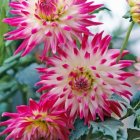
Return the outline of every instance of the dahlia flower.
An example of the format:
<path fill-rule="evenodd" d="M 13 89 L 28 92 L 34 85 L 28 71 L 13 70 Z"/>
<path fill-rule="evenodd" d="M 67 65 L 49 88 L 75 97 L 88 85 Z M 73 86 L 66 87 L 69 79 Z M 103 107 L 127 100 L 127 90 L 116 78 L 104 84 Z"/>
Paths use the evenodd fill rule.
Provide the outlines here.
<path fill-rule="evenodd" d="M 130 11 L 133 21 L 140 24 L 140 1 L 138 0 L 128 0 L 128 2 L 131 8 Z"/>
<path fill-rule="evenodd" d="M 31 98 L 30 103 L 30 105 L 28 106 L 22 105 L 17 107 L 17 113 L 7 113 L 9 112 L 3 113 L 3 117 L 4 116 L 10 117 L 10 119 L 4 122 L 2 122 L 1 121 L 0 126 L 7 126 L 7 127 L 4 131 L 0 133 L 0 136 L 5 134 L 9 134 L 8 135 L 5 140 L 12 140 L 10 139 L 19 140 L 68 140 L 69 132 L 69 125 L 67 124 L 68 120 L 63 110 L 58 110 L 52 109 L 53 100 L 52 100 L 45 102 L 41 102 L 37 103 L 33 100 Z"/>
<path fill-rule="evenodd" d="M 125 80 L 129 77 L 133 76 L 133 74 L 125 71 L 122 69 L 131 65 L 133 62 L 129 60 L 120 60 L 119 63 L 116 63 L 117 58 L 120 54 L 120 50 L 116 49 L 108 49 L 109 44 L 111 39 L 112 38 L 108 35 L 103 38 L 101 33 L 95 35 L 92 40 L 88 40 L 88 36 L 84 36 L 82 40 L 82 44 L 80 50 L 76 45 L 76 43 L 72 43 L 67 46 L 63 48 L 59 48 L 58 53 L 60 55 L 55 55 L 49 58 L 46 58 L 47 64 L 50 66 L 46 68 L 38 68 L 38 71 L 42 73 L 41 80 L 36 85 L 42 85 L 38 92 L 44 91 L 48 91 L 41 98 L 46 98 L 47 96 L 54 95 L 58 97 L 56 102 L 54 106 L 64 103 L 65 110 L 68 111 L 71 118 L 75 118 L 77 115 L 85 119 L 85 123 L 89 123 L 90 120 L 95 120 L 97 115 L 102 120 L 104 120 L 104 116 L 110 116 L 114 113 L 120 116 L 122 108 L 121 104 L 115 100 L 111 100 L 111 95 L 114 93 L 122 97 L 127 100 L 130 99 L 131 95 L 130 89 L 131 85 L 127 82 Z M 128 51 L 124 51 L 123 56 L 128 53 Z"/>
<path fill-rule="evenodd" d="M 9 32 L 5 34 L 7 40 L 15 40 L 22 39 L 24 40 L 17 50 L 15 51 L 15 55 L 16 54 L 23 50 L 22 56 L 25 56 L 27 54 L 40 43 L 44 43 L 44 47 L 43 54 L 41 55 L 45 56 L 50 47 L 52 49 L 53 53 L 56 53 L 57 48 L 56 47 L 64 44 L 68 41 L 67 40 L 71 41 L 75 37 L 79 39 L 80 40 L 81 39 L 81 35 L 82 33 L 87 34 L 91 34 L 88 28 L 87 27 L 89 26 L 101 24 L 99 22 L 95 22 L 91 20 L 96 16 L 91 14 L 93 11 L 102 6 L 102 4 L 94 5 L 93 2 L 87 2 L 87 0 L 18 0 L 10 3 L 10 7 L 12 7 L 11 13 L 15 15 L 14 17 L 4 19 L 4 22 L 9 24 L 9 25 L 17 27 L 18 28 L 13 31 Z"/>

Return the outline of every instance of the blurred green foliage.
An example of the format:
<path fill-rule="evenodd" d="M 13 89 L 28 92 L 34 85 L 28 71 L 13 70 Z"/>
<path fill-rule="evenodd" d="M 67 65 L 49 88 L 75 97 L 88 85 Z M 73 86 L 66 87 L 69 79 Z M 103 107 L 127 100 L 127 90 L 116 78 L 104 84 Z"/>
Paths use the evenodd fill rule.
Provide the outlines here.
<path fill-rule="evenodd" d="M 8 1 L 9 0 L 0 0 L 1 5 L 0 10 L 0 48 L 1 46 L 0 53 L 0 65 L 1 65 L 3 61 L 6 57 L 5 53 L 6 49 L 4 38 L 3 36 L 5 32 L 6 33 L 9 29 L 9 26 L 6 24 L 2 22 L 3 18 L 5 18 L 7 15 L 9 10 Z"/>

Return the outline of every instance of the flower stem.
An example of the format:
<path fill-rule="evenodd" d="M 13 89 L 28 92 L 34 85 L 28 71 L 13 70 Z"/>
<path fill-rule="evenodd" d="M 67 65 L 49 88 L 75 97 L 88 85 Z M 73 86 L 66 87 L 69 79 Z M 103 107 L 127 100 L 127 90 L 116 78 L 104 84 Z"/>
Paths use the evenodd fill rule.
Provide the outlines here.
<path fill-rule="evenodd" d="M 130 35 L 134 25 L 134 21 L 133 23 L 132 21 L 129 27 L 125 38 L 122 46 L 120 50 L 120 55 L 118 57 L 117 62 L 119 62 L 119 60 L 120 60 L 122 56 L 123 50 L 125 50 L 127 46 Z"/>
<path fill-rule="evenodd" d="M 140 100 L 133 108 L 133 110 L 121 118 L 120 120 L 123 120 L 132 115 L 134 115 L 139 108 L 138 108 L 140 105 Z"/>
<path fill-rule="evenodd" d="M 135 105 L 134 110 L 138 110 L 137 109 L 140 105 L 140 101 Z"/>

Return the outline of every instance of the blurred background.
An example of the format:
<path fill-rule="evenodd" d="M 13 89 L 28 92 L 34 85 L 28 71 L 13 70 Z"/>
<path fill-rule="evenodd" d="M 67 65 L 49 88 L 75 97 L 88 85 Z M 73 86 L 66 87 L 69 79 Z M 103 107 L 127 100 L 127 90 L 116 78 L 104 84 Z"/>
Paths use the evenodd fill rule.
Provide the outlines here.
<path fill-rule="evenodd" d="M 104 30 L 106 34 L 107 33 L 108 33 L 114 37 L 115 36 L 116 41 L 113 42 L 116 48 L 120 48 L 122 43 L 122 39 L 125 37 L 126 33 L 127 30 L 130 24 L 129 19 L 127 19 L 121 18 L 129 11 L 129 7 L 126 1 L 127 0 L 116 0 L 118 1 L 112 0 L 95 0 L 95 3 L 104 3 L 107 8 L 111 10 L 109 13 L 107 10 L 105 10 L 101 11 L 98 15 L 97 13 L 98 20 L 102 21 L 103 25 L 99 26 L 97 31 L 101 31 Z M 131 33 L 130 39 L 129 41 L 128 48 L 130 51 L 132 53 L 137 56 L 140 56 L 140 25 L 136 24 L 135 25 L 133 31 Z M 93 0 L 88 0 L 91 1 Z"/>

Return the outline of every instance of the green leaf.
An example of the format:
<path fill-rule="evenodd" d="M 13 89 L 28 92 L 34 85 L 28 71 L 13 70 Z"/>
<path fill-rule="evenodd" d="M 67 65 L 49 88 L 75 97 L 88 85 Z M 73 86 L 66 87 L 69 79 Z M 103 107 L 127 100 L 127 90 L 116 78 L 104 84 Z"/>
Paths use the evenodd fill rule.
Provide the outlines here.
<path fill-rule="evenodd" d="M 140 103 L 139 105 L 140 99 L 140 91 L 138 91 L 133 97 L 131 101 L 131 102 L 132 107 L 136 107 L 134 108 L 136 109 L 140 108 Z"/>
<path fill-rule="evenodd" d="M 103 7 L 102 7 L 98 9 L 91 13 L 94 14 L 99 13 L 101 11 L 105 11 L 110 12 L 111 10 L 105 6 Z"/>
<path fill-rule="evenodd" d="M 34 85 L 38 80 L 39 82 L 39 74 L 38 74 L 36 69 L 35 71 L 35 69 L 41 66 L 35 63 L 34 63 L 25 68 L 21 70 L 16 74 L 16 78 L 18 82 L 22 85 L 29 85 L 30 87 L 34 87 Z"/>
<path fill-rule="evenodd" d="M 3 18 L 5 18 L 9 10 L 9 5 L 8 7 L 9 0 L 0 0 L 0 5 L 1 3 L 0 8 L 0 63 L 1 65 L 3 61 L 6 56 L 5 55 L 5 51 L 6 53 L 5 48 L 5 42 L 3 36 L 3 34 L 7 32 L 9 30 L 9 26 L 6 24 L 2 22 Z"/>
<path fill-rule="evenodd" d="M 7 12 L 5 13 L 8 13 L 9 8 L 8 4 L 9 6 L 9 0 L 0 0 L 1 5 L 0 8 L 5 7 L 5 8 Z"/>
<path fill-rule="evenodd" d="M 135 117 L 134 126 L 138 127 L 139 129 L 140 125 L 140 92 L 137 92 L 133 97 L 131 101 L 131 105 L 127 105 L 127 113 L 120 119 L 122 120 L 128 117 L 133 115 Z"/>
<path fill-rule="evenodd" d="M 127 140 L 128 137 L 127 130 L 128 129 L 122 128 L 121 127 L 117 133 L 117 140 Z"/>
<path fill-rule="evenodd" d="M 135 114 L 135 111 L 129 103 L 124 99 L 118 95 L 117 94 L 113 94 L 111 97 L 111 99 L 116 101 L 120 103 L 125 105 L 126 107 L 127 105 L 127 111 L 125 115 L 121 118 L 121 120 L 125 119 L 125 118 L 134 114 Z"/>
<path fill-rule="evenodd" d="M 0 82 L 0 92 L 3 91 L 7 91 L 8 90 L 9 91 L 12 87 L 16 85 L 16 83 L 13 79 L 12 81 L 4 82 L 5 81 Z"/>
<path fill-rule="evenodd" d="M 4 64 L 4 65 L 0 67 L 0 76 L 8 70 L 10 69 L 17 64 L 17 61 L 13 61 L 15 62 L 11 62 L 10 64 L 8 63 L 9 64 Z"/>
<path fill-rule="evenodd" d="M 11 87 L 11 89 L 10 89 L 6 92 L 1 92 L 0 96 L 1 95 L 4 95 L 0 97 L 0 103 L 3 102 L 5 102 L 15 95 L 15 94 L 17 90 L 17 85 L 13 85 L 15 86 Z"/>
<path fill-rule="evenodd" d="M 21 54 L 20 53 L 16 55 L 10 57 L 4 61 L 4 64 L 12 63 L 14 61 L 18 60 L 20 58 Z"/>
<path fill-rule="evenodd" d="M 88 126 L 86 125 L 84 125 L 84 121 L 79 119 L 78 118 L 75 122 L 74 127 L 75 129 L 71 132 L 70 139 L 71 140 L 77 140 L 78 139 L 85 134 L 88 130 Z"/>
<path fill-rule="evenodd" d="M 135 61 L 136 60 L 136 56 L 132 54 L 128 54 L 124 56 L 123 59 L 128 60 L 134 60 Z"/>
<path fill-rule="evenodd" d="M 134 129 L 129 129 L 127 130 L 128 134 L 128 140 L 140 140 L 140 130 Z"/>
<path fill-rule="evenodd" d="M 130 11 L 127 11 L 125 15 L 122 17 L 126 19 L 131 18 Z"/>
<path fill-rule="evenodd" d="M 136 112 L 136 116 L 135 114 L 136 118 L 134 122 L 134 126 L 140 128 L 140 110 L 139 108 Z"/>
<path fill-rule="evenodd" d="M 117 133 L 119 130 L 123 125 L 123 123 L 119 120 L 117 120 L 113 118 L 109 119 L 108 119 L 103 122 L 91 122 L 91 124 L 93 136 L 96 134 L 101 133 L 105 136 L 111 137 L 113 140 L 117 140 Z"/>
<path fill-rule="evenodd" d="M 0 106 L 0 115 L 4 112 L 8 110 L 8 104 L 6 103 L 1 103 Z"/>
<path fill-rule="evenodd" d="M 6 136 L 0 136 L 0 140 L 5 140 L 6 138 Z M 3 131 L 5 127 L 0 127 L 0 132 L 2 132 Z"/>
<path fill-rule="evenodd" d="M 111 99 L 115 101 L 117 101 L 121 103 L 123 103 L 127 105 L 128 105 L 128 102 L 120 96 L 116 94 L 112 94 Z"/>

